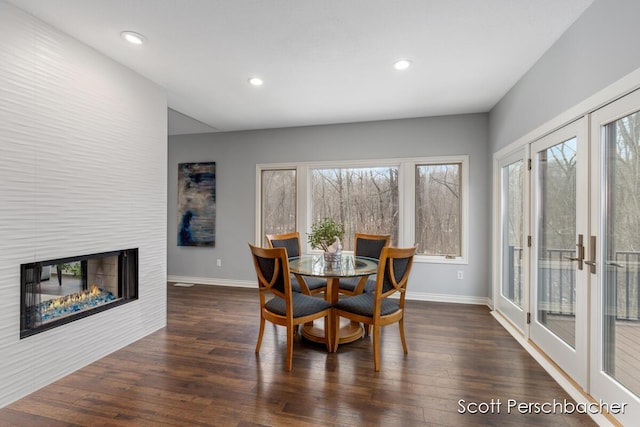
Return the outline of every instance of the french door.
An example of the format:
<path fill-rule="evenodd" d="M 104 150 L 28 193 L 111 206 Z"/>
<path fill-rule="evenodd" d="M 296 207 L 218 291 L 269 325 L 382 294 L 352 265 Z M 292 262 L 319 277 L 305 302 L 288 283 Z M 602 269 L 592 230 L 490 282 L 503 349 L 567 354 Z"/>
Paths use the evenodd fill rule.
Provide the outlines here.
<path fill-rule="evenodd" d="M 531 180 L 531 228 L 532 236 L 531 259 L 530 321 L 529 338 L 583 388 L 587 389 L 587 330 L 588 308 L 587 271 L 584 264 L 585 240 L 588 236 L 588 161 L 587 118 L 582 118 L 531 144 L 532 171 Z"/>
<path fill-rule="evenodd" d="M 640 201 L 640 91 L 635 92 L 591 114 L 591 221 L 590 256 L 592 262 L 588 269 L 591 279 L 591 358 L 590 371 L 591 381 L 590 394 L 597 399 L 627 404 L 624 411 L 614 416 L 625 425 L 632 425 L 640 419 Z"/>
<path fill-rule="evenodd" d="M 528 145 L 528 155 L 522 153 L 504 157 L 497 162 L 500 187 L 499 216 L 500 241 L 498 259 L 500 279 L 496 286 L 496 308 L 516 326 L 577 384 L 606 408 L 613 409 L 613 416 L 624 425 L 636 425 L 640 417 L 640 89 Z M 531 159 L 530 172 L 521 184 L 518 177 L 527 158 Z M 521 239 L 520 218 L 523 223 L 524 235 L 530 235 L 530 247 Z M 531 317 L 526 324 L 521 321 L 525 312 Z"/>

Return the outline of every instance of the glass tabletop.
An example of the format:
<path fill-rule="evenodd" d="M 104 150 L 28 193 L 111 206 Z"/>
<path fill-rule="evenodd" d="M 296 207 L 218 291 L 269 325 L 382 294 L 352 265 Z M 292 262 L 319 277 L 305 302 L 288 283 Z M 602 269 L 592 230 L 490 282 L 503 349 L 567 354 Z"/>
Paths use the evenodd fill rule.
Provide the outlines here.
<path fill-rule="evenodd" d="M 378 260 L 373 258 L 361 257 L 348 254 L 341 255 L 341 262 L 333 263 L 325 263 L 323 254 L 311 254 L 289 258 L 289 265 L 291 273 L 298 274 L 305 276 L 324 277 L 355 277 L 376 274 L 378 266 Z"/>

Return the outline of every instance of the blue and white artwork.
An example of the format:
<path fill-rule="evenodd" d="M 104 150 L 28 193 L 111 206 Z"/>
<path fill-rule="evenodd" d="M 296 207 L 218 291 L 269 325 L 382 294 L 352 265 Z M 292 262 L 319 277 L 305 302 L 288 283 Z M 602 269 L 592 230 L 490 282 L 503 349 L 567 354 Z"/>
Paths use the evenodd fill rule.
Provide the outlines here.
<path fill-rule="evenodd" d="M 216 187 L 215 162 L 204 162 L 202 163 L 182 163 L 178 165 L 178 246 L 215 247 L 216 195 Z"/>

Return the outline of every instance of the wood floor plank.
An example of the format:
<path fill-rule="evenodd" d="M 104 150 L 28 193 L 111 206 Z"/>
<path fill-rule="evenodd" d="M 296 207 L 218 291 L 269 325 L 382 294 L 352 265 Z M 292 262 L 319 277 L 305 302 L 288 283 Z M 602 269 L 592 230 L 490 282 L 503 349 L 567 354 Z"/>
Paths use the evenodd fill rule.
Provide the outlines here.
<path fill-rule="evenodd" d="M 381 372 L 374 372 L 371 336 L 340 346 L 337 353 L 328 354 L 323 346 L 307 342 L 296 335 L 292 373 L 284 371 L 286 342 L 285 329 L 267 324 L 260 353 L 254 353 L 258 332 L 258 298 L 256 290 L 213 286 L 175 287 L 168 285 L 168 326 L 0 410 L 0 426 L 232 426 L 245 427 L 268 426 L 483 426 L 570 426 L 595 425 L 588 416 L 576 414 L 531 415 L 505 412 L 507 399 L 527 402 L 574 401 L 494 319 L 487 308 L 482 306 L 408 301 L 405 325 L 409 354 L 403 354 L 397 324 L 383 328 L 381 342 Z M 459 414 L 459 399 L 477 403 L 500 399 L 503 403 L 502 412 L 490 414 Z"/>

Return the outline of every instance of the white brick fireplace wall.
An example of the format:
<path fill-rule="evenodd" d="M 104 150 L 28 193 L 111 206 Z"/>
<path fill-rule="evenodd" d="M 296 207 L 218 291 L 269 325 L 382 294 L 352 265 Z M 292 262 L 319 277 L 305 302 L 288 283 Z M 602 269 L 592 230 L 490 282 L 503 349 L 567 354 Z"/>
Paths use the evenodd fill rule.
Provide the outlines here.
<path fill-rule="evenodd" d="M 0 0 L 0 407 L 5 405 L 132 342 L 166 325 L 167 123 L 166 91 L 70 37 Z M 20 263 L 117 250 L 139 247 L 139 300 L 108 310 L 20 340 Z"/>

